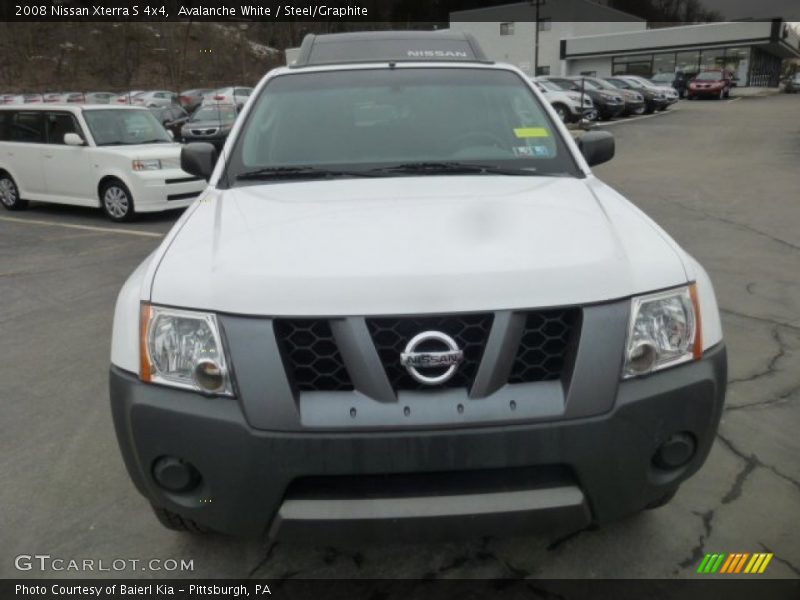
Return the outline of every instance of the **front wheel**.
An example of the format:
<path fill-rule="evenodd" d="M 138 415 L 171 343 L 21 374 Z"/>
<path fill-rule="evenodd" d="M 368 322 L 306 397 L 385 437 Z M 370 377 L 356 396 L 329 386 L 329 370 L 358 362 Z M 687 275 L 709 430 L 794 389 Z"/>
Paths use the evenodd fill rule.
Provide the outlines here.
<path fill-rule="evenodd" d="M 134 212 L 133 198 L 127 187 L 120 181 L 114 180 L 103 185 L 100 194 L 101 205 L 107 217 L 113 221 L 118 222 L 128 221 L 133 218 Z"/>
<path fill-rule="evenodd" d="M 20 199 L 18 189 L 12 177 L 5 172 L 0 172 L 0 203 L 8 210 L 20 210 L 28 207 L 28 201 Z"/>

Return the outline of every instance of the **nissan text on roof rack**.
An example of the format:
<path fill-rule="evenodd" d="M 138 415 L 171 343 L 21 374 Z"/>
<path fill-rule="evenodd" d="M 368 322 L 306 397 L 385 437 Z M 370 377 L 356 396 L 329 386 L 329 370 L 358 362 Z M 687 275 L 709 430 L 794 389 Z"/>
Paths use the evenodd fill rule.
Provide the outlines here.
<path fill-rule="evenodd" d="M 521 70 L 487 60 L 471 37 L 453 32 L 386 32 L 306 36 L 294 65 L 272 70 L 259 82 L 219 154 L 211 144 L 189 144 L 182 150 L 182 168 L 209 181 L 208 190 L 182 216 L 157 250 L 136 269 L 119 293 L 114 319 L 109 392 L 116 431 L 128 472 L 163 524 L 173 529 L 312 540 L 358 536 L 404 539 L 511 533 L 603 523 L 663 504 L 703 465 L 714 440 L 725 396 L 726 355 L 714 290 L 704 269 L 641 211 L 594 176 L 590 167 L 613 158 L 615 142 L 608 132 L 589 132 L 574 142 L 548 102 Z"/>
<path fill-rule="evenodd" d="M 128 221 L 137 213 L 161 211 L 188 206 L 205 189 L 205 181 L 179 169 L 180 148 L 148 109 L 111 105 L 44 104 L 44 105 L 0 106 L 0 205 L 9 210 L 23 209 L 32 201 L 95 207 L 101 207 L 112 221 Z"/>

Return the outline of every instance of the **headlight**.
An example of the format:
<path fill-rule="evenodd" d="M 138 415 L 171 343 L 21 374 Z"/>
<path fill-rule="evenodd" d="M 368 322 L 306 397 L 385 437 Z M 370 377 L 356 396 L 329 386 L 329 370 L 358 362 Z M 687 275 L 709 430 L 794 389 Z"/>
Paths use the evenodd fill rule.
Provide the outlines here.
<path fill-rule="evenodd" d="M 152 159 L 148 160 L 134 160 L 132 163 L 132 167 L 134 171 L 143 171 L 158 170 L 162 168 L 161 161 L 157 159 Z"/>
<path fill-rule="evenodd" d="M 702 345 L 700 315 L 695 284 L 677 289 L 633 298 L 627 340 L 623 377 L 628 378 L 646 374 L 689 361 L 700 358 L 702 354 Z"/>
<path fill-rule="evenodd" d="M 214 314 L 166 308 L 142 304 L 140 319 L 140 376 L 143 381 L 162 384 L 207 393 L 232 396 L 233 392 L 217 320 Z"/>

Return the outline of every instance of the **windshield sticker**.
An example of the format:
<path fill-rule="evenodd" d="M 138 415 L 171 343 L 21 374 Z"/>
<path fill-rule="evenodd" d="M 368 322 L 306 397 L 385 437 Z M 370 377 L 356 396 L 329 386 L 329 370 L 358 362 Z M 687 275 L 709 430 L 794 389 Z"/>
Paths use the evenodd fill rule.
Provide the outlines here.
<path fill-rule="evenodd" d="M 549 132 L 546 128 L 537 127 L 535 128 L 515 128 L 514 131 L 515 136 L 519 138 L 545 138 L 549 137 Z"/>

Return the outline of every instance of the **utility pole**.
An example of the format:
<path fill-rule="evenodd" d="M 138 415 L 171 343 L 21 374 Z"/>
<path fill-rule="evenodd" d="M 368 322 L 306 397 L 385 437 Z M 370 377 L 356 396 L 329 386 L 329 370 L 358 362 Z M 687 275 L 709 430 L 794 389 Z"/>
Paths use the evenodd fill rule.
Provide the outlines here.
<path fill-rule="evenodd" d="M 535 38 L 534 61 L 534 77 L 538 77 L 539 61 L 539 44 L 540 22 L 540 7 L 545 4 L 546 0 L 531 0 L 531 4 L 535 7 Z"/>

